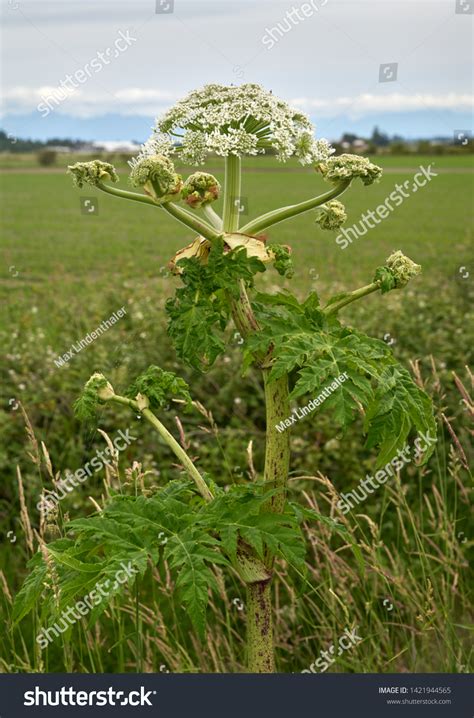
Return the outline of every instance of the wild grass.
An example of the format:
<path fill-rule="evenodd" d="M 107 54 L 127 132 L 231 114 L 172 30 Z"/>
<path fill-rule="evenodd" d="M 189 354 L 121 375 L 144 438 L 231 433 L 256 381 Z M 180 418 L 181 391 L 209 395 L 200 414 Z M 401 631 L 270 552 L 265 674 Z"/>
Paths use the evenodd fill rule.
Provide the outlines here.
<path fill-rule="evenodd" d="M 57 478 L 82 466 L 105 439 L 79 425 L 72 415 L 72 403 L 94 369 L 106 372 L 114 383 L 123 384 L 153 362 L 185 374 L 204 409 L 186 415 L 175 405 L 163 415 L 166 424 L 218 483 L 250 481 L 262 469 L 264 416 L 261 384 L 256 374 L 239 377 L 240 347 L 232 329 L 228 331 L 229 351 L 210 374 L 196 377 L 178 365 L 166 333 L 163 305 L 177 281 L 167 276 L 166 265 L 171 254 L 192 239 L 177 231 L 163 213 L 99 196 L 99 217 L 80 215 L 78 194 L 61 174 L 8 173 L 0 176 L 6 208 L 3 221 L 1 304 L 2 390 L 0 469 L 3 480 L 0 499 L 1 549 L 2 671 L 164 671 L 231 672 L 244 670 L 244 591 L 236 577 L 217 576 L 222 593 L 209 606 L 209 633 L 200 644 L 174 595 L 167 564 L 154 565 L 131 593 L 112 601 L 98 623 L 88 628 L 85 619 L 41 653 L 35 640 L 39 625 L 28 618 L 15 628 L 11 626 L 11 602 L 27 573 L 26 562 L 45 540 L 64 536 L 66 521 L 95 512 L 113 487 L 140 493 L 180 475 L 169 452 L 140 421 L 119 410 L 113 419 L 105 413 L 99 425 L 109 434 L 129 427 L 141 437 L 120 456 L 120 467 L 99 473 L 61 502 L 59 514 L 42 526 L 35 507 L 43 487 L 52 489 Z M 334 235 L 318 233 L 309 214 L 291 226 L 277 226 L 270 239 L 290 244 L 294 250 L 297 292 L 302 295 L 316 286 L 322 295 L 370 281 L 372 271 L 393 250 L 399 248 L 423 266 L 423 274 L 405 291 L 368 299 L 364 305 L 347 311 L 344 318 L 377 337 L 391 341 L 394 352 L 434 397 L 440 433 L 434 457 L 425 469 L 410 465 L 347 516 L 338 516 L 336 494 L 348 490 L 373 469 L 373 457 L 363 447 L 360 423 L 342 437 L 323 412 L 297 424 L 294 432 L 290 496 L 346 523 L 352 540 L 341 540 L 320 523 L 304 527 L 308 541 L 307 572 L 302 576 L 280 562 L 274 590 L 278 671 L 304 671 L 348 628 L 356 628 L 363 642 L 340 655 L 329 670 L 357 672 L 468 671 L 470 664 L 469 631 L 472 624 L 468 559 L 473 543 L 469 520 L 472 403 L 467 394 L 471 389 L 472 315 L 473 262 L 472 231 L 467 220 L 472 175 L 446 171 L 410 198 L 386 220 L 344 251 L 334 243 Z M 251 214 L 312 192 L 318 180 L 309 173 L 249 172 L 244 175 L 244 192 L 257 200 Z M 407 171 L 386 174 L 381 185 L 348 196 L 349 225 L 384 200 L 396 182 L 411 176 L 412 158 L 396 158 Z M 128 315 L 60 370 L 53 360 L 124 304 Z M 281 279 L 269 271 L 260 279 L 268 288 L 281 286 Z"/>

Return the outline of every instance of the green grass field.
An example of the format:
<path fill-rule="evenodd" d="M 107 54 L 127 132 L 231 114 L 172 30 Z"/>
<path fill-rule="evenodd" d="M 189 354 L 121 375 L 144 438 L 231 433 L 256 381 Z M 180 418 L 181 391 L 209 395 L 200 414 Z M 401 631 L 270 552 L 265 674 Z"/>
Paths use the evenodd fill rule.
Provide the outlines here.
<path fill-rule="evenodd" d="M 366 188 L 355 184 L 343 198 L 348 212 L 347 227 L 360 220 L 361 213 L 379 206 L 398 184 L 411 179 L 420 165 L 442 170 L 428 185 L 411 194 L 391 215 L 344 250 L 335 243 L 335 233 L 320 231 L 310 213 L 271 229 L 269 240 L 292 246 L 296 275 L 290 282 L 270 270 L 257 280 L 269 289 L 292 285 L 299 296 L 316 288 L 324 299 L 336 292 L 371 282 L 374 270 L 394 250 L 400 249 L 424 268 L 405 291 L 373 296 L 345 312 L 345 320 L 381 339 L 391 340 L 396 357 L 419 372 L 435 402 L 440 431 L 437 453 L 427 470 L 409 466 L 399 485 L 392 485 L 348 524 L 360 553 L 333 543 L 322 527 L 309 527 L 308 576 L 303 583 L 280 567 L 276 621 L 280 671 L 300 671 L 351 622 L 357 621 L 365 640 L 356 651 L 347 653 L 332 671 L 466 671 L 469 663 L 467 551 L 472 547 L 468 526 L 468 472 L 463 464 L 469 460 L 468 413 L 453 380 L 453 370 L 468 388 L 473 341 L 474 246 L 471 219 L 474 174 L 470 157 L 380 157 L 387 172 L 379 184 Z M 52 484 L 46 465 L 24 430 L 24 420 L 15 402 L 21 400 L 38 441 L 46 442 L 55 472 L 78 468 L 104 440 L 77 424 L 71 405 L 92 371 L 105 370 L 114 383 L 122 384 L 153 362 L 183 373 L 220 428 L 217 436 L 202 429 L 203 416 L 184 416 L 183 424 L 200 463 L 219 481 L 230 476 L 242 481 L 247 475 L 246 447 L 252 438 L 256 470 L 262 469 L 263 395 L 258 376 L 238 377 L 239 346 L 229 328 L 229 350 L 209 374 L 196 377 L 178 364 L 166 332 L 164 302 L 179 281 L 165 269 L 171 255 L 194 239 L 161 210 L 118 200 L 90 189 L 77 190 L 59 169 L 37 171 L 31 158 L 13 166 L 9 157 L 0 162 L 0 189 L 3 201 L 0 286 L 0 327 L 2 383 L 0 469 L 2 477 L 0 517 L 2 537 L 11 529 L 19 537 L 14 547 L 4 539 L 0 559 L 6 587 L 2 600 L 7 622 L 11 611 L 8 593 L 15 594 L 26 572 L 25 519 L 21 517 L 15 466 L 21 467 L 28 511 L 35 526 L 35 504 L 42 485 Z M 82 671 L 159 670 L 162 663 L 172 670 L 240 670 L 243 663 L 242 619 L 231 602 L 241 591 L 233 579 L 211 611 L 215 622 L 208 641 L 213 659 L 177 615 L 170 584 L 160 575 L 142 585 L 141 594 L 116 603 L 97 629 L 76 626 L 75 644 L 52 647 L 42 660 L 34 649 L 33 625 L 28 623 L 5 636 L 0 670 L 67 670 Z M 372 456 L 364 449 L 360 422 L 343 438 L 334 431 L 330 417 L 299 423 L 293 438 L 292 492 L 303 501 L 313 502 L 323 514 L 334 510 L 331 487 L 341 491 L 372 469 Z M 270 158 L 248 161 L 241 190 L 249 217 L 326 191 L 324 182 L 313 172 L 290 164 L 286 172 Z M 141 438 L 124 454 L 122 471 L 137 460 L 161 483 L 176 475 L 169 453 L 137 419 L 134 424 Z M 53 360 L 123 305 L 128 315 L 63 368 L 57 369 Z M 95 477 L 93 484 L 66 501 L 66 510 L 72 519 L 94 510 L 88 495 L 101 499 L 104 477 Z M 101 426 L 110 433 L 130 419 L 120 412 L 104 416 Z M 98 198 L 98 215 L 81 214 L 80 197 Z M 122 161 L 120 186 L 126 187 L 126 170 Z M 223 181 L 222 165 L 215 161 L 216 175 Z M 134 638 L 139 629 L 144 639 L 139 647 Z M 392 602 L 393 612 L 388 614 L 384 600 Z M 152 615 L 159 616 L 158 637 Z M 170 429 L 177 431 L 170 411 Z"/>
<path fill-rule="evenodd" d="M 9 210 L 3 220 L 3 241 L 4 277 L 8 277 L 8 267 L 14 264 L 20 273 L 18 282 L 10 283 L 8 288 L 54 282 L 81 283 L 94 280 L 98 276 L 107 278 L 109 283 L 130 277 L 142 280 L 155 277 L 174 251 L 192 240 L 193 236 L 158 209 L 120 202 L 101 193 L 99 197 L 99 216 L 82 215 L 80 211 L 80 198 L 98 194 L 93 189 L 75 190 L 66 175 L 47 172 L 43 174 L 3 173 L 0 178 L 2 195 Z M 336 245 L 333 234 L 318 232 L 309 213 L 295 223 L 283 223 L 272 229 L 271 240 L 289 244 L 293 247 L 297 272 L 303 285 L 309 269 L 315 269 L 323 282 L 352 281 L 355 287 L 392 249 L 399 248 L 422 263 L 426 276 L 448 279 L 471 258 L 469 229 L 466 225 L 466 215 L 472 193 L 472 175 L 455 173 L 466 166 L 465 159 L 420 157 L 415 164 L 412 158 L 389 158 L 380 160 L 391 169 L 379 184 L 367 190 L 356 185 L 347 193 L 348 225 L 358 221 L 362 212 L 376 208 L 398 184 L 413 177 L 413 167 L 432 165 L 435 172 L 439 166 L 444 170 L 430 184 L 409 197 L 389 218 L 345 250 Z M 272 172 L 268 160 L 264 160 L 265 173 L 253 171 L 254 159 L 244 177 L 243 196 L 249 198 L 248 216 L 324 191 L 324 182 L 310 170 L 287 173 Z M 393 172 L 392 166 L 395 159 L 399 172 Z M 125 171 L 120 184 L 126 186 Z M 277 171 L 282 167 L 274 162 Z M 216 175 L 222 180 L 222 172 Z"/>

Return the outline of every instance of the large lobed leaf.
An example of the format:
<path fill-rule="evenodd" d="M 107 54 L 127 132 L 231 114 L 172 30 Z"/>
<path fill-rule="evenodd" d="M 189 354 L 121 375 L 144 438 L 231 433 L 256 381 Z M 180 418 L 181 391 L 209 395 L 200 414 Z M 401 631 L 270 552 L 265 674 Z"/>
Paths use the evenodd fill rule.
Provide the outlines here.
<path fill-rule="evenodd" d="M 359 412 L 364 413 L 364 430 L 367 435 L 367 448 L 378 448 L 377 466 L 380 466 L 392 459 L 404 446 L 409 435 L 414 431 L 436 436 L 436 428 L 430 399 L 413 380 L 409 374 L 395 359 L 390 349 L 385 343 L 341 324 L 336 318 L 321 311 L 314 293 L 301 305 L 292 295 L 281 293 L 272 297 L 258 294 L 254 309 L 263 329 L 246 341 L 247 365 L 257 355 L 267 354 L 267 361 L 271 363 L 269 382 L 289 373 L 293 378 L 292 398 L 310 395 L 314 398 L 343 374 L 348 377 L 319 404 L 332 411 L 335 422 L 343 428 L 348 426 Z M 435 447 L 432 442 L 424 455 L 425 462 Z"/>

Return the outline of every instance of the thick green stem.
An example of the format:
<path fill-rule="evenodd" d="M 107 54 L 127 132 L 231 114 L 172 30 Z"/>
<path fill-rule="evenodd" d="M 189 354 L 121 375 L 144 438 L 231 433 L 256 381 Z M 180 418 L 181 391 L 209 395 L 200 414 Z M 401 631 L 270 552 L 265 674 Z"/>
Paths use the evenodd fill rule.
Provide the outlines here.
<path fill-rule="evenodd" d="M 187 210 L 171 202 L 168 202 L 161 205 L 163 209 L 183 224 L 197 232 L 201 236 L 211 241 L 216 239 L 220 236 L 220 232 L 216 231 L 211 225 L 197 217 Z"/>
<path fill-rule="evenodd" d="M 351 180 L 345 180 L 329 191 L 317 197 L 315 197 L 297 204 L 277 209 L 260 216 L 246 224 L 240 231 L 244 234 L 255 235 L 271 226 L 288 219 L 315 208 L 340 195 L 348 188 Z"/>
<path fill-rule="evenodd" d="M 247 620 L 247 664 L 249 673 L 275 673 L 272 615 L 271 588 L 271 581 L 263 581 L 258 583 L 250 584 L 247 588 L 247 602 L 246 606 Z"/>
<path fill-rule="evenodd" d="M 289 415 L 288 381 L 286 376 L 274 382 L 268 382 L 269 370 L 263 370 L 265 390 L 267 429 L 265 467 L 264 480 L 269 488 L 275 488 L 280 491 L 269 499 L 267 509 L 271 511 L 283 511 L 286 498 L 286 487 L 289 469 L 289 437 L 288 432 L 279 433 L 275 425 Z M 271 592 L 271 578 L 273 559 L 269 552 L 265 562 L 268 573 L 267 577 L 247 584 L 247 662 L 249 673 L 271 673 L 275 672 Z M 223 228 L 225 232 L 237 232 L 239 227 L 241 180 L 240 158 L 227 156 L 225 168 L 225 186 L 223 220 Z M 240 295 L 238 300 L 229 295 L 235 325 L 243 337 L 259 329 L 243 282 L 240 282 Z"/>
<path fill-rule="evenodd" d="M 97 184 L 97 188 L 104 192 L 112 195 L 118 197 L 129 200 L 136 201 L 157 207 L 156 203 L 152 199 L 152 198 L 146 195 L 124 190 L 115 187 L 111 185 L 104 184 L 104 183 L 99 181 Z"/>
<path fill-rule="evenodd" d="M 378 282 L 374 282 L 370 284 L 349 293 L 340 299 L 326 306 L 323 311 L 327 315 L 336 314 L 341 308 L 363 297 L 380 289 L 380 286 Z"/>
<path fill-rule="evenodd" d="M 284 512 L 290 460 L 289 431 L 280 433 L 276 427 L 281 420 L 289 415 L 288 379 L 286 375 L 272 382 L 268 382 L 269 370 L 264 368 L 263 373 L 265 388 L 266 416 L 266 445 L 264 479 L 266 487 L 278 490 L 267 502 L 267 510 L 273 512 Z M 271 579 L 274 558 L 273 553 L 266 551 L 265 564 L 269 574 L 269 579 L 254 582 L 247 586 L 247 665 L 250 673 L 275 673 L 273 628 L 272 623 Z M 245 323 L 242 330 L 249 326 Z"/>
<path fill-rule="evenodd" d="M 266 414 L 266 444 L 264 478 L 265 487 L 278 491 L 268 502 L 268 510 L 279 514 L 284 511 L 290 462 L 290 435 L 288 430 L 280 432 L 276 425 L 290 415 L 288 380 L 287 375 L 269 382 L 270 369 L 262 369 L 263 373 L 265 392 Z"/>
<path fill-rule="evenodd" d="M 211 205 L 207 204 L 202 208 L 205 215 L 208 221 L 213 227 L 219 231 L 222 231 L 223 224 L 222 219 L 215 211 Z"/>
<path fill-rule="evenodd" d="M 225 158 L 225 177 L 224 196 L 223 219 L 223 230 L 228 233 L 236 232 L 239 227 L 241 187 L 241 162 L 240 157 L 230 155 Z"/>
<path fill-rule="evenodd" d="M 119 189 L 111 185 L 107 185 L 99 181 L 96 186 L 102 191 L 116 197 L 148 204 L 148 205 L 161 208 L 167 212 L 180 222 L 200 235 L 212 241 L 218 238 L 220 233 L 214 229 L 211 225 L 195 216 L 187 210 L 178 206 L 171 202 L 159 204 L 150 197 L 146 195 Z"/>
<path fill-rule="evenodd" d="M 228 297 L 232 307 L 232 314 L 234 323 L 242 337 L 245 338 L 248 334 L 259 330 L 259 326 L 253 312 L 244 282 L 240 279 L 240 295 L 238 299 L 236 299 L 229 293 Z"/>

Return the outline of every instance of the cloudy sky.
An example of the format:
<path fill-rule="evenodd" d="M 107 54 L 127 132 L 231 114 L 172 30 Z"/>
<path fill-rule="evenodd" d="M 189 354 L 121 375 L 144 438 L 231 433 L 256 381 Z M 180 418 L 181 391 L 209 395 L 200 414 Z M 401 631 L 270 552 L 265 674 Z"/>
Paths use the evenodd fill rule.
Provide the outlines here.
<path fill-rule="evenodd" d="M 94 139 L 146 139 L 153 118 L 190 89 L 209 82 L 230 83 L 258 82 L 310 114 L 318 128 L 318 134 L 334 139 L 343 131 L 369 132 L 375 123 L 388 132 L 412 136 L 452 136 L 454 129 L 471 129 L 473 96 L 471 67 L 473 0 L 313 0 L 309 2 L 265 0 L 83 0 L 2 0 L 3 31 L 2 54 L 2 127 L 13 135 L 34 137 L 73 136 Z"/>

